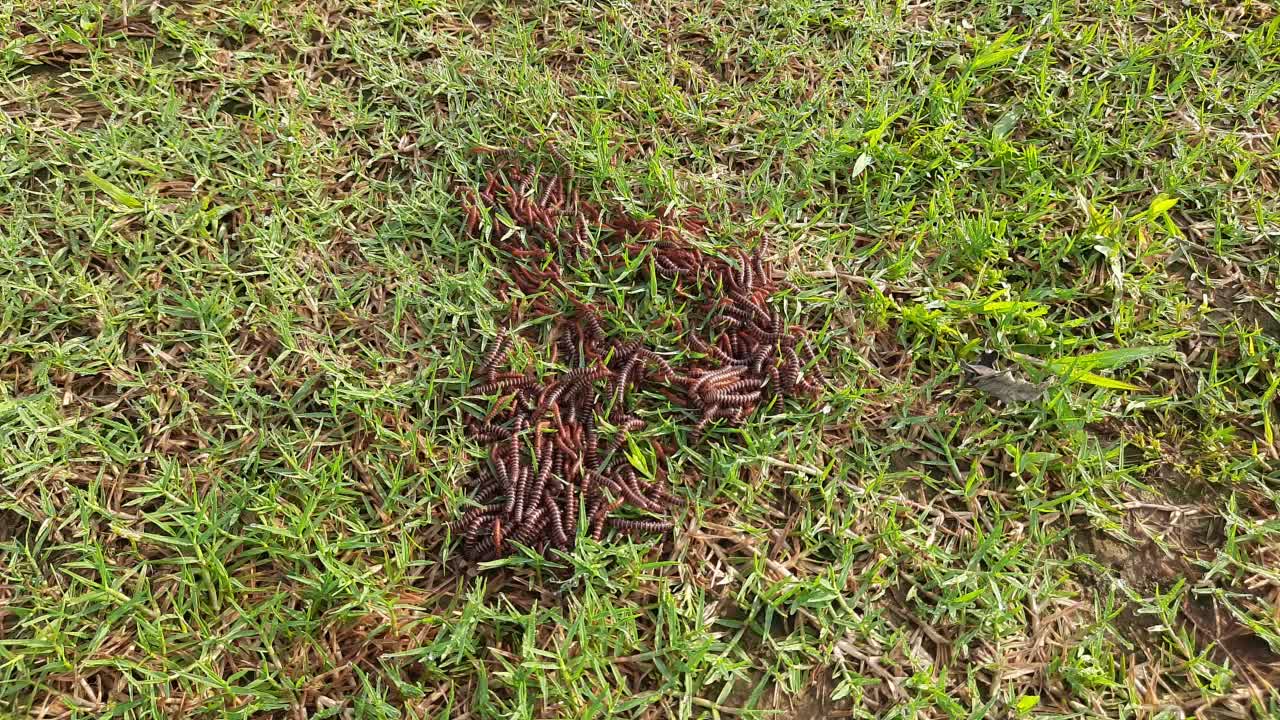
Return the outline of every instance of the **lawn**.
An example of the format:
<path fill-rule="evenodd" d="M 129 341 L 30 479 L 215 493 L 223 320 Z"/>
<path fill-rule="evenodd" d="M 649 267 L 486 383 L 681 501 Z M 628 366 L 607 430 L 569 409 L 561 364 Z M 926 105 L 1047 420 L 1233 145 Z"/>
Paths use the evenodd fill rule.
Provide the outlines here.
<path fill-rule="evenodd" d="M 1280 716 L 1280 12 L 1265 0 L 1030 0 L 1026 2 L 599 2 L 21 0 L 0 9 L 0 717 L 71 718 L 1240 718 Z M 665 479 L 681 501 L 669 533 L 578 538 L 573 550 L 468 563 L 448 525 L 471 506 L 466 482 L 486 452 L 463 428 L 481 357 L 504 329 L 518 334 L 512 362 L 537 373 L 554 370 L 503 253 L 467 226 L 464 194 L 504 157 L 565 166 L 582 198 L 639 220 L 698 212 L 708 224 L 700 249 L 719 258 L 768 238 L 780 290 L 773 303 L 817 347 L 816 392 L 765 403 L 740 423 L 716 422 L 694 435 L 695 414 L 655 401 L 633 451 L 671 441 Z M 687 350 L 678 329 L 653 330 L 651 318 L 684 310 L 671 289 L 587 258 L 571 282 L 585 296 L 618 300 L 607 326 L 675 359 Z M 1006 404 L 964 369 L 987 350 L 1028 393 Z"/>

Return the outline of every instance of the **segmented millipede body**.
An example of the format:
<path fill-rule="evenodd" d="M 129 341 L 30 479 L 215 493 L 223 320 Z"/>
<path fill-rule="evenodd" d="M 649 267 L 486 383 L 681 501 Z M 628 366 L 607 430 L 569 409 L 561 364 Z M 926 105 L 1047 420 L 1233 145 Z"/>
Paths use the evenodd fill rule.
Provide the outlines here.
<path fill-rule="evenodd" d="M 569 507 L 569 512 L 563 513 L 561 518 L 563 534 L 568 538 L 572 538 L 576 536 L 577 532 L 578 514 L 578 502 L 572 502 Z"/>
<path fill-rule="evenodd" d="M 501 494 L 502 488 L 496 479 L 489 478 L 477 486 L 472 492 L 473 500 L 479 503 L 484 503 L 493 498 Z"/>
<path fill-rule="evenodd" d="M 760 391 L 754 391 L 738 394 L 732 394 L 725 391 L 717 391 L 706 395 L 705 400 L 708 404 L 726 407 L 740 408 L 750 406 L 758 402 L 761 396 Z"/>
<path fill-rule="evenodd" d="M 496 447 L 490 452 L 491 462 L 495 472 L 495 476 L 502 487 L 505 494 L 511 492 L 511 479 L 510 479 L 507 466 L 503 458 L 499 447 Z"/>
<path fill-rule="evenodd" d="M 642 350 L 636 355 L 648 363 L 657 366 L 659 371 L 659 375 L 663 381 L 669 384 L 673 382 L 676 374 L 671 365 L 665 359 L 653 352 L 648 350 Z"/>
<path fill-rule="evenodd" d="M 584 337 L 594 345 L 599 343 L 604 340 L 605 336 L 600 318 L 592 311 L 588 310 L 582 314 L 582 321 L 584 328 Z"/>
<path fill-rule="evenodd" d="M 481 561 L 490 559 L 494 551 L 494 546 L 492 537 L 483 537 L 472 543 L 467 544 L 464 548 L 464 555 L 468 560 L 475 561 Z"/>
<path fill-rule="evenodd" d="M 496 516 L 503 508 L 502 503 L 494 503 L 480 507 L 473 508 L 465 513 L 461 518 L 451 523 L 451 528 L 464 534 L 470 532 L 485 520 Z"/>
<path fill-rule="evenodd" d="M 481 395 L 489 395 L 505 391 L 518 390 L 533 386 L 538 382 L 537 378 L 530 376 L 522 376 L 518 378 L 512 378 L 498 379 L 491 382 L 487 382 L 477 387 L 475 393 Z"/>
<path fill-rule="evenodd" d="M 717 390 L 727 395 L 735 395 L 748 393 L 759 390 L 764 386 L 764 379 L 757 376 L 752 376 L 721 387 Z"/>
<path fill-rule="evenodd" d="M 609 513 L 621 506 L 620 500 L 613 504 L 607 504 L 601 503 L 592 515 L 590 521 L 590 533 L 593 540 L 600 541 L 602 538 L 605 525 L 605 521 Z"/>
<path fill-rule="evenodd" d="M 640 531 L 652 533 L 662 533 L 670 530 L 675 526 L 670 521 L 660 520 L 637 520 L 617 518 L 609 518 L 607 524 L 611 527 L 623 530 Z"/>
<path fill-rule="evenodd" d="M 564 523 L 562 518 L 562 514 L 558 506 L 553 502 L 548 502 L 543 505 L 550 518 L 548 524 L 555 538 L 558 547 L 567 548 L 569 545 L 569 536 L 565 531 Z"/>
<path fill-rule="evenodd" d="M 580 368 L 566 372 L 561 380 L 563 386 L 571 387 L 576 386 L 582 383 L 591 383 L 609 377 L 614 374 L 606 367 L 599 365 Z"/>
<path fill-rule="evenodd" d="M 624 343 L 618 344 L 613 344 L 613 356 L 618 361 L 627 361 L 638 352 L 642 350 L 644 341 L 643 338 L 636 338 Z"/>
<path fill-rule="evenodd" d="M 600 462 L 599 453 L 599 438 L 594 423 L 589 414 L 585 420 L 584 431 L 584 461 L 586 469 L 591 472 L 596 472 L 599 468 Z"/>
<path fill-rule="evenodd" d="M 486 443 L 504 439 L 509 436 L 511 431 L 509 429 L 493 426 L 486 423 L 478 426 L 472 429 L 468 432 L 469 437 L 478 442 Z"/>
<path fill-rule="evenodd" d="M 549 523 L 550 518 L 550 514 L 545 512 L 535 512 L 511 537 L 511 539 L 526 545 L 532 545 Z"/>
<path fill-rule="evenodd" d="M 629 379 L 639 362 L 639 357 L 633 353 L 623 366 L 621 370 L 615 373 L 607 390 L 607 394 L 615 404 L 620 401 L 622 394 L 625 393 Z"/>
<path fill-rule="evenodd" d="M 563 501 L 564 503 L 561 512 L 561 516 L 562 522 L 567 522 L 569 517 L 576 517 L 578 509 L 578 495 L 577 490 L 573 484 L 567 484 L 564 489 Z M 571 534 L 566 531 L 566 535 Z"/>
<path fill-rule="evenodd" d="M 578 356 L 577 345 L 572 335 L 568 333 L 562 333 L 557 341 L 557 345 L 560 355 L 559 361 L 563 364 L 569 366 L 576 366 L 578 363 Z"/>
<path fill-rule="evenodd" d="M 502 362 L 510 348 L 512 340 L 510 335 L 506 333 L 502 333 L 498 337 L 490 351 L 485 356 L 477 372 L 482 374 L 494 368 Z"/>

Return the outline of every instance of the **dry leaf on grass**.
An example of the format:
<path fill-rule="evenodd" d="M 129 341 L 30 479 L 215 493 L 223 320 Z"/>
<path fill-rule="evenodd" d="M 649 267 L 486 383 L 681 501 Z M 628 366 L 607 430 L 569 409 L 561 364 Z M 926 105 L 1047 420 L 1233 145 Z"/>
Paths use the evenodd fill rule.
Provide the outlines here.
<path fill-rule="evenodd" d="M 1015 376 L 1010 369 L 1000 370 L 995 367 L 999 355 L 993 351 L 985 351 L 975 363 L 960 362 L 965 374 L 965 382 L 1006 404 L 1031 402 L 1039 398 L 1052 382 L 1048 380 L 1038 384 Z"/>

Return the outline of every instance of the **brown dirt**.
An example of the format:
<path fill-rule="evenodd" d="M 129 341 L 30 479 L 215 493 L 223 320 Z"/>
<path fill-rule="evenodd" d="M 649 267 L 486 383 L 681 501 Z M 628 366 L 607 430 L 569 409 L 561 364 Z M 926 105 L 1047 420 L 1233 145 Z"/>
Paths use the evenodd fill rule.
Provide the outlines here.
<path fill-rule="evenodd" d="M 1207 594 L 1198 594 L 1193 590 L 1205 584 L 1203 571 L 1193 562 L 1214 558 L 1220 552 L 1224 539 L 1216 523 L 1203 516 L 1170 515 L 1160 509 L 1136 508 L 1130 514 L 1126 529 L 1132 537 L 1145 538 L 1132 545 L 1094 528 L 1082 528 L 1078 535 L 1086 551 L 1134 590 L 1145 595 L 1168 590 L 1179 580 L 1185 580 L 1189 588 L 1183 598 L 1179 618 L 1181 629 L 1190 631 L 1200 647 L 1213 647 L 1211 657 L 1217 662 L 1228 664 L 1252 685 L 1266 687 L 1280 683 L 1280 655 L 1217 600 Z M 1122 633 L 1137 646 L 1151 648 L 1153 637 L 1150 630 L 1160 622 L 1157 618 L 1127 609 L 1117 620 Z M 1218 576 L 1208 586 L 1233 595 L 1253 595 L 1243 587 L 1220 586 L 1227 576 Z M 1098 588 L 1108 587 L 1111 581 L 1105 575 L 1094 573 L 1093 581 Z M 1155 541 L 1151 528 L 1154 521 L 1169 549 L 1164 549 Z M 1268 604 L 1264 598 L 1257 597 L 1259 606 Z"/>

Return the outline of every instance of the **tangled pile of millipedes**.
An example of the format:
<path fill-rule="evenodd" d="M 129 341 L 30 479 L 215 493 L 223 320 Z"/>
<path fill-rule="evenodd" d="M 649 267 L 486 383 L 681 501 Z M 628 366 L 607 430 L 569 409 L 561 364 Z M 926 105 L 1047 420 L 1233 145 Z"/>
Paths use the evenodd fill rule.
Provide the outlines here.
<path fill-rule="evenodd" d="M 515 337 L 501 334 L 473 375 L 479 381 L 472 394 L 493 398 L 488 416 L 468 419 L 468 436 L 490 448 L 489 462 L 482 466 L 471 492 L 476 505 L 453 524 L 468 559 L 478 561 L 509 555 L 518 543 L 539 551 L 571 549 L 580 530 L 599 541 L 608 527 L 628 532 L 664 532 L 672 522 L 639 514 L 669 514 L 680 502 L 668 489 L 664 467 L 650 467 L 627 456 L 628 435 L 643 428 L 629 391 L 640 385 L 654 384 L 664 395 L 701 413 L 693 436 L 697 438 L 712 421 L 741 422 L 761 404 L 782 397 L 811 393 L 817 388 L 810 374 L 816 356 L 801 327 L 787 325 L 769 302 L 778 289 L 762 241 L 750 256 L 733 249 L 728 260 L 705 255 L 688 240 L 705 233 L 705 223 L 692 216 L 639 220 L 620 212 L 608 213 L 578 197 L 569 173 L 542 173 L 510 159 L 488 173 L 482 188 L 461 190 L 469 234 L 489 229 L 488 243 L 514 260 L 507 269 L 524 298 L 515 312 L 555 318 L 555 341 L 550 343 L 553 363 L 569 369 L 547 375 L 502 371 Z M 607 336 L 597 306 L 582 300 L 563 281 L 564 267 L 573 268 L 590 255 L 614 263 L 647 252 L 651 268 L 702 312 L 715 336 L 707 340 L 685 332 L 688 347 L 676 366 L 638 340 L 623 341 Z M 654 442 L 658 463 L 663 463 L 670 447 Z"/>

